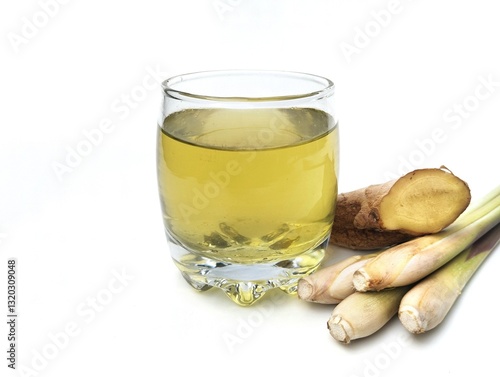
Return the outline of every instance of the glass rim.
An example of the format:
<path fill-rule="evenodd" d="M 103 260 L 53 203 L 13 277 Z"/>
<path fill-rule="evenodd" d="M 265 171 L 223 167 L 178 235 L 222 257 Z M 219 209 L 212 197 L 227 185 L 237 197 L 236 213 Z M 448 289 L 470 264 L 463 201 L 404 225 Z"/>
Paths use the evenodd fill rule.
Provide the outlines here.
<path fill-rule="evenodd" d="M 265 70 L 230 69 L 226 70 L 211 70 L 192 72 L 173 76 L 163 81 L 161 85 L 164 93 L 169 96 L 180 100 L 228 102 L 278 102 L 298 100 L 318 100 L 332 95 L 335 88 L 334 82 L 323 76 L 304 72 L 280 70 Z M 198 92 L 198 90 L 186 90 L 175 87 L 191 82 L 209 79 L 215 79 L 226 80 L 233 78 L 240 77 L 240 79 L 245 76 L 252 76 L 262 78 L 276 78 L 300 81 L 307 82 L 311 85 L 316 85 L 316 88 L 307 90 L 291 89 L 289 93 L 277 95 L 263 95 L 239 94 L 223 95 L 206 92 L 207 93 Z"/>

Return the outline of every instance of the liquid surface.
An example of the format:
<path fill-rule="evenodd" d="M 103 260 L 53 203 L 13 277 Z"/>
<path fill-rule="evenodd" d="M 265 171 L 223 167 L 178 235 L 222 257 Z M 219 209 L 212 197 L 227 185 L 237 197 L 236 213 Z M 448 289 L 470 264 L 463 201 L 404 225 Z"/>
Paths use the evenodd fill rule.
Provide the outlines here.
<path fill-rule="evenodd" d="M 170 115 L 158 129 L 158 179 L 165 226 L 171 237 L 194 252 L 213 259 L 242 263 L 271 262 L 300 254 L 315 247 L 328 237 L 333 219 L 337 188 L 338 130 L 331 117 L 321 111 L 310 109 L 252 109 L 246 110 L 203 109 L 183 111 Z"/>

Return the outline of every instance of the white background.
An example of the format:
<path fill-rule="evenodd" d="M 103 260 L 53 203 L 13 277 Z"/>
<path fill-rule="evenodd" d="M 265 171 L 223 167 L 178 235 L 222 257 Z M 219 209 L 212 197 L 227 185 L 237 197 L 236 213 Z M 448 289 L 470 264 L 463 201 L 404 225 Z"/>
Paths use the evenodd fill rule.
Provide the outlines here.
<path fill-rule="evenodd" d="M 335 82 L 341 136 L 340 191 L 346 191 L 381 181 L 414 168 L 446 166 L 469 183 L 475 200 L 498 184 L 498 140 L 500 88 L 499 7 L 495 1 L 407 1 L 190 0 L 94 1 L 21 1 L 4 1 L 0 7 L 1 42 L 0 77 L 0 282 L 0 313 L 7 313 L 6 275 L 8 258 L 17 258 L 18 295 L 17 366 L 25 366 L 25 376 L 151 376 L 184 373 L 208 376 L 253 375 L 326 376 L 464 376 L 498 369 L 496 345 L 488 342 L 499 337 L 495 298 L 499 254 L 493 253 L 475 276 L 444 323 L 438 329 L 418 337 L 409 336 L 396 318 L 372 337 L 345 346 L 331 339 L 325 325 L 333 307 L 306 303 L 274 292 L 252 308 L 238 307 L 217 290 L 200 293 L 188 287 L 171 263 L 162 227 L 156 183 L 155 134 L 161 92 L 155 79 L 192 71 L 229 68 L 255 68 L 303 71 L 327 76 Z M 69 151 L 78 147 L 92 131 L 108 121 L 107 133 L 63 174 L 56 174 L 54 166 L 66 165 Z M 0 329 L 0 376 L 11 375 L 6 358 L 8 326 Z M 334 259 L 349 254 L 346 250 L 331 249 Z"/>

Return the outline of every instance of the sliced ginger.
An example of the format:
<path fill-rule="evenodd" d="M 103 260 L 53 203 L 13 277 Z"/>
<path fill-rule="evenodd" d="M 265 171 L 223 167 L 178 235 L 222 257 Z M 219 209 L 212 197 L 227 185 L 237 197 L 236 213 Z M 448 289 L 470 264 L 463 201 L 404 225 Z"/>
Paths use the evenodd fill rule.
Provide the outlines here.
<path fill-rule="evenodd" d="M 453 223 L 468 206 L 472 197 L 468 184 L 445 168 L 441 167 L 415 170 L 395 180 L 340 194 L 337 201 L 336 213 L 330 241 L 334 244 L 351 249 L 364 250 L 377 249 L 394 245 L 422 235 L 436 233 Z"/>

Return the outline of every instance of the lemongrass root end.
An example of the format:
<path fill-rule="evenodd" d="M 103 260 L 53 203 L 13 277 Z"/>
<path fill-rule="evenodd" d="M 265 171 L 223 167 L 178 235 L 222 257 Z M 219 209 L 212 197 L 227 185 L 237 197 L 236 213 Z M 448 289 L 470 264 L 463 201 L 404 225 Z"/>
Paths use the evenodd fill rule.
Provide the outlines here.
<path fill-rule="evenodd" d="M 297 289 L 297 294 L 300 299 L 307 301 L 311 301 L 311 299 L 314 293 L 314 286 L 306 280 L 301 278 L 298 282 Z"/>
<path fill-rule="evenodd" d="M 369 291 L 371 287 L 370 280 L 368 273 L 362 268 L 361 268 L 354 272 L 352 282 L 355 290 L 360 292 L 364 292 Z"/>
<path fill-rule="evenodd" d="M 345 344 L 349 344 L 353 336 L 354 331 L 349 323 L 340 316 L 332 316 L 328 322 L 328 328 L 331 335 L 334 339 L 340 342 Z"/>
<path fill-rule="evenodd" d="M 425 332 L 427 326 L 424 322 L 417 309 L 413 306 L 405 305 L 400 308 L 398 314 L 400 321 L 406 329 L 410 332 L 414 334 L 420 334 Z"/>

